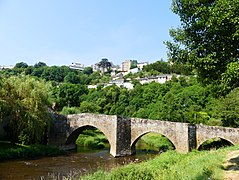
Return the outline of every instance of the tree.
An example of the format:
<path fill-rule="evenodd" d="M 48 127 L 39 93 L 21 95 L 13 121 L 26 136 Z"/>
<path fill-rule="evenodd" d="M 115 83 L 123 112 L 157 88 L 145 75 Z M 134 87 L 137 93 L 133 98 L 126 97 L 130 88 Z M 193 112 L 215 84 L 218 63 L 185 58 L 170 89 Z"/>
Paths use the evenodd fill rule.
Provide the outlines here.
<path fill-rule="evenodd" d="M 161 60 L 151 64 L 147 65 L 143 67 L 143 71 L 147 71 L 148 72 L 152 70 L 155 70 L 161 73 L 169 73 L 170 71 L 168 63 L 164 61 L 161 59 Z"/>
<path fill-rule="evenodd" d="M 0 118 L 3 122 L 5 131 L 6 131 L 9 138 L 12 142 L 20 142 L 24 144 L 41 143 L 46 143 L 47 129 L 49 126 L 51 118 L 52 117 L 48 110 L 48 106 L 50 105 L 50 92 L 51 85 L 41 80 L 37 80 L 28 76 L 16 77 L 13 76 L 7 79 L 3 79 L 2 86 L 0 90 Z"/>
<path fill-rule="evenodd" d="M 23 62 L 19 62 L 21 63 L 16 63 L 15 67 L 13 68 L 27 68 L 28 67 L 27 63 Z"/>
<path fill-rule="evenodd" d="M 44 70 L 41 75 L 41 77 L 47 80 L 48 81 L 50 81 L 63 82 L 64 78 L 67 75 L 64 72 L 64 70 L 62 73 L 61 68 L 61 67 L 54 66 L 48 67 L 46 66 L 45 68 L 44 66 L 41 68 L 35 68 L 37 69 L 41 69 L 43 68 Z"/>
<path fill-rule="evenodd" d="M 84 74 L 88 74 L 89 75 L 93 73 L 93 71 L 92 67 L 86 67 L 83 71 Z"/>
<path fill-rule="evenodd" d="M 65 106 L 72 107 L 76 107 L 80 105 L 81 100 L 81 96 L 88 93 L 88 91 L 87 87 L 79 84 L 75 85 L 77 84 L 66 83 L 62 83 L 54 89 L 53 94 L 55 98 L 56 102 L 56 106 L 58 110 L 60 110 Z"/>
<path fill-rule="evenodd" d="M 106 70 L 110 70 L 108 69 L 113 66 L 112 65 L 108 60 L 109 59 L 104 58 L 97 64 L 102 70 L 101 71 L 103 75 L 106 71 Z"/>
<path fill-rule="evenodd" d="M 47 66 L 46 63 L 42 62 L 39 62 L 35 64 L 34 67 L 34 68 L 38 68 L 42 67 Z"/>
<path fill-rule="evenodd" d="M 223 98 L 223 97 L 213 101 L 212 102 L 210 105 L 209 113 L 210 113 L 212 117 L 218 119 L 222 121 L 223 126 L 235 127 L 239 127 L 239 110 L 238 112 L 239 106 L 239 88 L 236 88 L 233 90 Z"/>
<path fill-rule="evenodd" d="M 71 72 L 67 74 L 64 79 L 64 82 L 68 83 L 77 84 L 80 82 L 80 78 L 76 73 L 72 72 Z"/>
<path fill-rule="evenodd" d="M 131 66 L 130 69 L 132 69 L 137 68 L 137 64 L 138 64 L 137 60 L 132 60 Z"/>
<path fill-rule="evenodd" d="M 223 73 L 227 73 L 228 65 L 235 62 L 238 62 L 239 58 L 239 20 L 238 16 L 239 8 L 239 0 L 173 0 L 172 7 L 173 12 L 180 16 L 181 23 L 181 27 L 175 29 L 171 29 L 170 32 L 174 42 L 165 42 L 169 50 L 169 58 L 176 62 L 186 63 L 187 62 L 195 68 L 201 81 L 205 83 L 209 83 L 212 81 L 221 81 Z M 238 69 L 234 73 L 238 73 Z"/>
<path fill-rule="evenodd" d="M 81 111 L 79 112 L 86 113 L 98 113 L 100 111 L 101 107 L 100 107 L 94 103 L 92 102 L 83 101 L 80 106 L 79 110 Z"/>

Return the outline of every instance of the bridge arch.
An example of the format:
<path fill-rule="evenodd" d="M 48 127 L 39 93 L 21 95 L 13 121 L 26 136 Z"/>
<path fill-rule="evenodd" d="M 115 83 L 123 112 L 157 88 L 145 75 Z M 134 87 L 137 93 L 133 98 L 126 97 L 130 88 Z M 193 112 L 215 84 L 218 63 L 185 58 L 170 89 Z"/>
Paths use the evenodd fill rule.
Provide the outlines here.
<path fill-rule="evenodd" d="M 196 147 L 194 148 L 198 149 L 202 144 L 208 140 L 215 138 L 219 138 L 224 140 L 232 144 L 233 145 L 235 145 L 239 143 L 239 128 L 232 128 L 215 126 L 197 125 L 196 126 Z"/>
<path fill-rule="evenodd" d="M 147 131 L 142 133 L 141 133 L 131 139 L 131 143 L 130 147 L 132 152 L 135 153 L 135 146 L 139 139 L 145 135 L 149 133 L 155 133 L 161 135 L 163 135 L 165 137 L 171 142 L 175 149 L 177 149 L 176 144 L 173 140 L 173 138 L 163 133 L 156 131 Z"/>
<path fill-rule="evenodd" d="M 79 135 L 82 134 L 83 131 L 86 130 L 91 129 L 95 129 L 95 128 L 101 131 L 106 137 L 110 145 L 110 147 L 112 143 L 110 137 L 107 136 L 107 132 L 102 131 L 101 128 L 95 127 L 97 126 L 89 125 L 85 125 L 81 126 L 72 131 L 67 138 L 65 143 L 66 145 L 75 144 L 76 141 Z"/>
<path fill-rule="evenodd" d="M 75 147 L 75 142 L 80 133 L 85 129 L 92 127 L 99 129 L 106 137 L 109 142 L 110 146 L 110 153 L 114 156 L 118 156 L 118 154 L 120 154 L 117 150 L 117 144 L 116 140 L 117 136 L 116 130 L 117 132 L 117 116 L 113 115 L 92 114 L 88 113 L 85 113 L 81 114 L 67 115 L 67 131 L 66 135 L 65 142 L 64 142 L 67 147 Z"/>
<path fill-rule="evenodd" d="M 228 138 L 227 138 L 220 136 L 216 136 L 212 137 L 206 138 L 200 140 L 200 141 L 197 142 L 197 146 L 196 149 L 199 150 L 199 149 L 202 145 L 204 143 L 207 141 L 214 139 L 219 138 L 224 141 L 230 143 L 231 145 L 235 145 L 237 143 L 235 143 L 231 140 Z"/>

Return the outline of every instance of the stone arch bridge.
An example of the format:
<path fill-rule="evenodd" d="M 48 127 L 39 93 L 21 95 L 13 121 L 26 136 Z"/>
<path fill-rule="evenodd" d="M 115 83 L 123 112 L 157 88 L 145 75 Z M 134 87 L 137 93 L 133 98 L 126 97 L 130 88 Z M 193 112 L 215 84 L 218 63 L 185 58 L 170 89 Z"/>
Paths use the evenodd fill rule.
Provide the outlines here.
<path fill-rule="evenodd" d="M 229 128 L 213 126 L 197 125 L 193 125 L 186 123 L 172 122 L 155 120 L 151 120 L 135 118 L 128 118 L 115 115 L 106 115 L 85 113 L 81 114 L 69 115 L 63 118 L 54 121 L 50 130 L 49 137 L 49 144 L 59 146 L 63 148 L 69 148 L 67 149 L 75 148 L 75 142 L 79 134 L 84 130 L 90 127 L 94 127 L 102 131 L 107 138 L 110 144 L 110 152 L 113 157 L 130 155 L 135 153 L 135 145 L 138 139 L 144 135 L 150 132 L 160 133 L 169 139 L 173 144 L 178 152 L 188 152 L 193 149 L 198 149 L 201 144 L 207 140 L 218 137 L 228 141 L 232 144 L 239 144 L 239 128 Z"/>

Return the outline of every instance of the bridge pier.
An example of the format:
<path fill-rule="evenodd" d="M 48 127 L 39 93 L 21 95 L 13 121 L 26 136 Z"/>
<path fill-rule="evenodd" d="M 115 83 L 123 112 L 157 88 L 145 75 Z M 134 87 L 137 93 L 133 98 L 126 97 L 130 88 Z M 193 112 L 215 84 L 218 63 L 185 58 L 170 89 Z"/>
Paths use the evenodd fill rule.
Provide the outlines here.
<path fill-rule="evenodd" d="M 115 157 L 125 156 L 130 155 L 132 154 L 130 145 L 131 141 L 131 122 L 130 118 L 124 118 L 120 116 L 117 116 L 116 121 L 116 131 L 115 135 L 116 135 L 115 139 L 115 143 L 111 145 L 110 154 L 114 156 Z"/>

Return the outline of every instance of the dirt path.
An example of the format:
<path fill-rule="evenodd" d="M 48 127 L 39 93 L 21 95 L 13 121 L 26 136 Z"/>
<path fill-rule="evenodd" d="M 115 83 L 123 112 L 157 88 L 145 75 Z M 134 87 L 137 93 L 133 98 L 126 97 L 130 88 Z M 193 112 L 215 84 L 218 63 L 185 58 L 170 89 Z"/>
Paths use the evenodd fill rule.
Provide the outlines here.
<path fill-rule="evenodd" d="M 223 180 L 239 180 L 239 150 L 235 150 L 237 151 L 233 151 L 228 154 L 227 159 L 225 163 L 223 165 L 225 169 L 224 173 L 224 177 Z"/>

